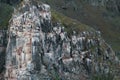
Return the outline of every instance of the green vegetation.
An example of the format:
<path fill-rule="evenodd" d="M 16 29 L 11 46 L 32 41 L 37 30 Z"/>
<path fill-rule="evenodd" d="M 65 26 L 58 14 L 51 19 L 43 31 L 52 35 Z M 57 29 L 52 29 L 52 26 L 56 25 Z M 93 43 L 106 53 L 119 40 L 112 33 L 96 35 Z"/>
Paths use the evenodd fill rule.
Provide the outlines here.
<path fill-rule="evenodd" d="M 4 71 L 2 70 L 5 70 L 5 66 L 4 68 L 5 62 L 5 58 L 6 54 L 5 53 L 5 49 L 2 50 L 4 51 L 0 53 L 0 73 Z"/>
<path fill-rule="evenodd" d="M 44 2 L 45 2 L 50 5 L 52 9 L 56 10 L 57 13 L 61 13 L 70 18 L 75 19 L 79 21 L 84 24 L 86 24 L 96 29 L 101 31 L 103 37 L 106 41 L 106 42 L 110 44 L 115 51 L 120 51 L 120 37 L 119 39 L 120 33 L 120 27 L 119 29 L 120 23 L 120 17 L 115 14 L 114 12 L 114 14 L 106 9 L 106 6 L 102 6 L 98 7 L 92 6 L 84 2 L 84 0 L 67 0 L 69 1 L 66 4 L 65 2 L 64 0 L 40 0 Z M 77 10 L 74 10 L 74 5 L 77 7 Z M 68 20 L 63 23 L 70 21 L 69 20 L 69 18 Z M 66 6 L 64 5 L 67 4 L 69 5 Z M 74 1 L 74 4 L 73 3 Z"/>
<path fill-rule="evenodd" d="M 114 76 L 112 74 L 108 73 L 109 74 L 105 74 L 99 75 L 101 74 L 95 75 L 91 78 L 93 79 L 91 80 L 113 80 L 114 78 Z"/>
<path fill-rule="evenodd" d="M 86 25 L 81 23 L 76 20 L 63 15 L 62 13 L 58 13 L 57 11 L 53 10 L 52 11 L 52 19 L 53 23 L 56 22 L 60 22 L 64 25 L 62 26 L 65 26 L 66 31 L 69 33 L 70 33 L 74 30 L 78 32 L 83 31 L 96 31 L 94 29 Z"/>
<path fill-rule="evenodd" d="M 4 3 L 0 3 L 0 29 L 7 29 L 9 22 L 10 19 L 12 15 L 13 9 L 10 5 Z"/>

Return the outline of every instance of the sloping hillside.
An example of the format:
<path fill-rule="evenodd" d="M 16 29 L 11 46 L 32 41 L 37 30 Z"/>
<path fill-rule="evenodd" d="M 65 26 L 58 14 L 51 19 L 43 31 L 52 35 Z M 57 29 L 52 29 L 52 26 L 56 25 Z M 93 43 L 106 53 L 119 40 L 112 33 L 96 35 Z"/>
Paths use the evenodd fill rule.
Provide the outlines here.
<path fill-rule="evenodd" d="M 85 2 L 82 0 L 64 0 L 66 1 L 62 0 L 41 0 L 44 2 L 48 3 L 52 8 L 61 13 L 62 13 L 67 16 L 77 20 L 94 28 L 101 31 L 102 33 L 102 35 L 107 42 L 112 46 L 115 51 L 119 51 L 120 49 L 120 29 L 119 25 L 120 27 L 120 22 L 119 9 L 118 10 L 114 9 L 116 5 L 119 4 L 119 0 L 117 4 L 116 4 L 112 2 L 112 0 L 107 2 L 103 5 L 104 4 L 97 4 L 96 2 L 96 4 L 93 2 L 92 4 L 92 0 L 90 1 L 91 0 L 87 0 L 91 2 Z M 94 3 L 95 6 L 93 6 L 93 3 Z M 99 5 L 101 6 L 96 6 L 98 5 Z M 115 6 L 112 5 L 114 4 Z M 117 6 L 119 7 L 119 5 Z"/>
<path fill-rule="evenodd" d="M 4 3 L 0 3 L 0 30 L 5 29 L 7 29 L 9 23 L 9 19 L 10 19 L 12 15 L 13 9 L 10 5 Z"/>

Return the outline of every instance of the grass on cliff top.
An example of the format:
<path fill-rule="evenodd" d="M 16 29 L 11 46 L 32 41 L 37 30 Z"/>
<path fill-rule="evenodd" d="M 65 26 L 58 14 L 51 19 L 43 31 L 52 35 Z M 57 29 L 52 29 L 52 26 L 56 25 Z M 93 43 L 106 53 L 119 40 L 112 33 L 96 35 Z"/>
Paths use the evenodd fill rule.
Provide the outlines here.
<path fill-rule="evenodd" d="M 101 31 L 103 37 L 106 41 L 107 43 L 111 45 L 114 50 L 115 51 L 119 52 L 120 50 L 120 26 L 119 28 L 120 24 L 120 16 L 116 16 L 116 18 L 114 13 L 113 15 L 113 12 L 108 11 L 105 6 L 97 7 L 99 6 L 95 7 L 94 7 L 86 3 L 84 3 L 84 0 L 70 0 L 67 2 L 64 1 L 66 0 L 41 0 L 41 1 L 50 5 L 52 9 L 53 9 L 57 10 L 57 14 L 58 12 L 63 14 L 68 17 L 76 19 L 81 22 L 90 26 L 96 29 Z M 66 5 L 64 4 L 68 4 L 68 5 L 65 10 L 62 8 Z M 76 6 L 77 10 L 76 11 L 72 9 Z M 64 21 L 67 22 L 69 21 Z"/>
<path fill-rule="evenodd" d="M 58 13 L 58 12 L 54 10 L 50 11 L 52 12 L 52 19 L 53 23 L 56 22 L 60 22 L 65 28 L 65 30 L 69 33 L 70 33 L 74 30 L 78 32 L 85 31 L 95 31 L 95 30 L 87 25 L 83 24 L 76 20 L 68 17 L 61 13 Z"/>
<path fill-rule="evenodd" d="M 10 5 L 4 3 L 0 3 L 0 30 L 7 29 L 9 22 L 10 19 L 12 15 L 13 9 Z"/>

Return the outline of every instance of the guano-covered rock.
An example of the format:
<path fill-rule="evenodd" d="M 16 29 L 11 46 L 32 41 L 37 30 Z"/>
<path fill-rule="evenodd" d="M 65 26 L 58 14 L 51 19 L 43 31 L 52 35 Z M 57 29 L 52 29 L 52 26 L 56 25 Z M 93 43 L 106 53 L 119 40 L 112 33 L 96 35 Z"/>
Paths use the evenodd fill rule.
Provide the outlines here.
<path fill-rule="evenodd" d="M 93 32 L 83 31 L 78 34 L 76 31 L 73 31 L 72 35 L 68 35 L 64 28 L 64 26 L 59 23 L 55 23 L 53 24 L 51 20 L 51 15 L 50 6 L 46 4 L 40 3 L 30 0 L 24 0 L 18 8 L 14 10 L 13 16 L 12 17 L 10 21 L 9 30 L 9 37 L 7 46 L 6 57 L 6 66 L 5 77 L 4 75 L 5 80 L 84 80 L 91 79 L 90 75 L 91 76 L 95 74 L 104 74 L 113 73 L 114 71 L 113 67 L 117 64 L 117 58 L 109 45 L 107 45 L 103 39 L 102 40 L 101 35 L 99 31 Z"/>

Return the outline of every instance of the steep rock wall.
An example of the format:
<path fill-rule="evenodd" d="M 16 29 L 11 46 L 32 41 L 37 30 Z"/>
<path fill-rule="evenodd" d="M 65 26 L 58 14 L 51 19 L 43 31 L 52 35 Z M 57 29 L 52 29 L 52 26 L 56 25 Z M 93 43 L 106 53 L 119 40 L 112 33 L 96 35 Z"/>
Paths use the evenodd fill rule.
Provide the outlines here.
<path fill-rule="evenodd" d="M 6 67 L 5 80 L 54 80 L 58 79 L 67 80 L 81 80 L 79 79 L 85 80 L 89 78 L 91 74 L 99 73 L 100 74 L 106 74 L 114 72 L 110 69 L 116 64 L 115 58 L 116 59 L 115 55 L 110 46 L 107 45 L 103 39 L 102 39 L 99 31 L 94 32 L 82 31 L 78 35 L 76 31 L 73 31 L 71 36 L 68 36 L 67 32 L 64 30 L 64 26 L 63 26 L 59 23 L 52 23 L 51 18 L 50 6 L 46 4 L 34 2 L 27 0 L 26 0 L 17 8 L 19 9 L 15 9 L 11 21 L 10 19 L 9 36 L 7 48 L 6 54 L 7 52 L 6 61 Z"/>

